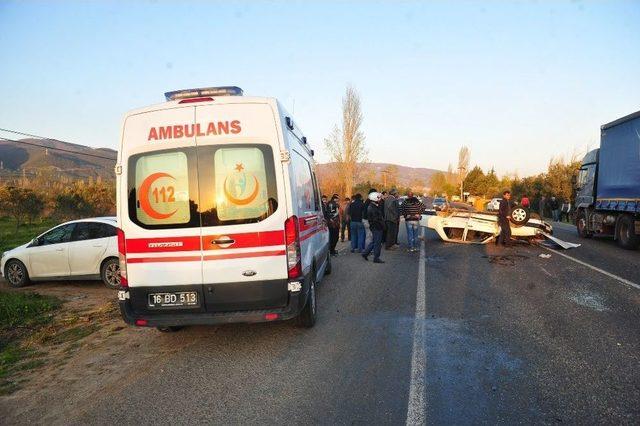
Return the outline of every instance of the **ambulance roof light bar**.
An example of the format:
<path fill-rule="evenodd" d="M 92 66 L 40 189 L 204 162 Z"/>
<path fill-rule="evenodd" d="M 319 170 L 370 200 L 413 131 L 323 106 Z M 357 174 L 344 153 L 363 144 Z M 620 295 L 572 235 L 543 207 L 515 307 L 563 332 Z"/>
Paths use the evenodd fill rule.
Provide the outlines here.
<path fill-rule="evenodd" d="M 168 92 L 165 93 L 165 97 L 167 101 L 171 101 L 192 98 L 198 97 L 215 96 L 217 97 L 222 96 L 243 96 L 243 90 L 236 86 L 223 86 L 221 87 L 213 87 L 203 88 L 185 89 Z"/>

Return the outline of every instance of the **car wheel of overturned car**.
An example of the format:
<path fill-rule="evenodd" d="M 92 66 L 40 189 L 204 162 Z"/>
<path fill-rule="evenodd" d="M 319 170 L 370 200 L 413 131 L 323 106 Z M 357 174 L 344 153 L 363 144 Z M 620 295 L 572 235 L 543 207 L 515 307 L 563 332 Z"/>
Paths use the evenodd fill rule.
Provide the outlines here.
<path fill-rule="evenodd" d="M 578 235 L 582 238 L 591 238 L 593 234 L 591 232 L 587 231 L 587 227 L 586 216 L 584 212 L 579 212 L 576 219 L 576 226 Z"/>
<path fill-rule="evenodd" d="M 620 246 L 626 249 L 633 250 L 637 248 L 640 244 L 640 237 L 635 234 L 635 225 L 633 217 L 629 215 L 624 215 L 619 218 L 619 222 L 617 228 L 617 239 Z"/>
<path fill-rule="evenodd" d="M 120 288 L 121 283 L 120 280 L 120 273 L 119 260 L 114 258 L 110 258 L 105 261 L 102 265 L 101 270 L 101 278 L 103 282 L 107 288 L 116 289 Z"/>
<path fill-rule="evenodd" d="M 521 226 L 527 223 L 530 217 L 530 212 L 526 209 L 520 206 L 518 206 L 512 210 L 510 217 L 512 223 L 517 226 Z"/>
<path fill-rule="evenodd" d="M 5 268 L 5 276 L 10 286 L 15 287 L 22 287 L 30 283 L 28 272 L 24 264 L 18 260 L 12 259 L 7 262 Z"/>
<path fill-rule="evenodd" d="M 305 306 L 298 317 L 298 324 L 304 327 L 309 328 L 313 327 L 316 321 L 316 298 L 315 279 L 314 274 L 311 274 L 309 292 Z"/>

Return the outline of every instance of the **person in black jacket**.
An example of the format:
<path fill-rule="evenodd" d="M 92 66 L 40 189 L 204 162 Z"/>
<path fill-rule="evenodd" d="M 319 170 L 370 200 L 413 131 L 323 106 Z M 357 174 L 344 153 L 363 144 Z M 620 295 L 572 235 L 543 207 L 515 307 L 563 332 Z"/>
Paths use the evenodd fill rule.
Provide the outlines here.
<path fill-rule="evenodd" d="M 495 244 L 501 244 L 504 246 L 510 245 L 511 235 L 511 231 L 509 218 L 511 214 L 511 205 L 510 203 L 511 195 L 510 191 L 504 191 L 502 200 L 500 200 L 498 214 L 498 223 L 500 227 L 500 233 L 498 238 Z"/>
<path fill-rule="evenodd" d="M 339 239 L 340 222 L 339 207 L 339 198 L 338 194 L 334 194 L 331 199 L 327 205 L 326 209 L 327 213 L 326 213 L 328 224 L 330 240 L 330 251 L 331 255 L 335 256 L 337 255 L 336 246 Z"/>
<path fill-rule="evenodd" d="M 363 258 L 368 261 L 369 254 L 373 251 L 374 255 L 373 263 L 385 263 L 380 258 L 382 239 L 382 235 L 384 228 L 384 220 L 381 205 L 380 207 L 381 198 L 381 194 L 374 192 L 369 195 L 369 199 L 371 202 L 368 208 L 367 215 L 372 235 L 372 240 L 362 255 Z"/>
<path fill-rule="evenodd" d="M 356 250 L 360 253 L 364 251 L 365 247 L 365 228 L 363 223 L 364 209 L 364 204 L 362 201 L 362 195 L 358 193 L 353 197 L 354 199 L 347 208 L 350 219 L 350 225 L 351 251 L 353 254 Z"/>

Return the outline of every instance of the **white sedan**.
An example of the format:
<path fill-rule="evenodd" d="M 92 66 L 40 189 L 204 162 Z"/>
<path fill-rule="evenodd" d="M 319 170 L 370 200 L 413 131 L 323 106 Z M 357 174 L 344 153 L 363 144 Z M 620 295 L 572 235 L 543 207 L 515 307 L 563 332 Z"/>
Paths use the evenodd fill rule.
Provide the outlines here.
<path fill-rule="evenodd" d="M 116 217 L 103 217 L 70 221 L 54 227 L 25 244 L 3 253 L 0 262 L 0 272 L 12 287 L 22 287 L 32 280 L 80 279 L 101 279 L 108 288 L 116 288 L 120 286 L 119 264 L 117 246 Z"/>

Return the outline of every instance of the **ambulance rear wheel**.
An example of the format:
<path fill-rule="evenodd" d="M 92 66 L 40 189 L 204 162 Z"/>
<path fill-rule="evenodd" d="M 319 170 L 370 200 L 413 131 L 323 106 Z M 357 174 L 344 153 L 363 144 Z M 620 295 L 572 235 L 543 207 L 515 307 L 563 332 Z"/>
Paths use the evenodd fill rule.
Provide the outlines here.
<path fill-rule="evenodd" d="M 325 270 L 324 274 L 326 275 L 330 275 L 331 273 L 332 267 L 331 262 L 331 258 L 330 254 L 327 254 L 327 256 Z"/>
<path fill-rule="evenodd" d="M 306 304 L 298 317 L 298 321 L 299 325 L 306 328 L 310 328 L 314 326 L 316 321 L 317 310 L 316 303 L 315 275 L 312 272 L 310 280 L 310 286 Z"/>

